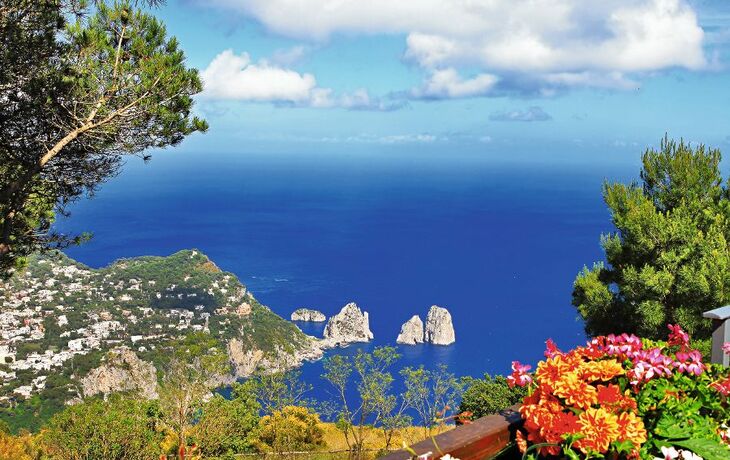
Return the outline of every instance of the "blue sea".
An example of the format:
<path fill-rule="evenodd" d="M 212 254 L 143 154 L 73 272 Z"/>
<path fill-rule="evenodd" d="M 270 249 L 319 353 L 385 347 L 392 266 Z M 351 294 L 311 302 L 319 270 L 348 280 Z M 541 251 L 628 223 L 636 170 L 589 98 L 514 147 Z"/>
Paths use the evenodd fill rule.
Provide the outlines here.
<path fill-rule="evenodd" d="M 602 161 L 552 161 L 546 153 L 536 160 L 449 154 L 399 154 L 393 151 L 353 154 L 161 153 L 149 165 L 130 160 L 119 176 L 106 183 L 93 199 L 84 199 L 71 207 L 71 217 L 58 222 L 58 229 L 70 232 L 92 231 L 93 241 L 67 251 L 70 256 L 96 268 L 119 258 L 146 255 L 167 255 L 185 248 L 199 248 L 223 269 L 235 273 L 260 301 L 285 318 L 298 307 L 311 307 L 332 315 L 351 300 L 370 313 L 374 342 L 332 352 L 353 353 L 358 349 L 394 343 L 402 323 L 416 313 L 424 317 L 431 304 L 449 308 L 453 317 L 457 340 L 453 346 L 400 346 L 400 367 L 445 363 L 457 376 L 508 373 L 512 359 L 534 364 L 541 357 L 547 337 L 567 348 L 585 341 L 583 326 L 571 304 L 572 281 L 583 266 L 602 259 L 599 235 L 612 230 L 609 213 L 602 202 L 601 185 L 606 180 L 632 180 L 638 173 L 638 159 L 604 157 Z M 307 363 L 302 370 L 304 379 L 321 388 L 321 363 Z M 303 331 L 320 336 L 324 325 L 304 324 Z"/>

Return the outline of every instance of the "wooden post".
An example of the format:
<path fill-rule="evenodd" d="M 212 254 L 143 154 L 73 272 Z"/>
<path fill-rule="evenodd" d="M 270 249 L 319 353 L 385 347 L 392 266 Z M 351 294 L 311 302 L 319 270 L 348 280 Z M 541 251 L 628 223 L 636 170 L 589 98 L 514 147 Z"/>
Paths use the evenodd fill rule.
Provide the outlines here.
<path fill-rule="evenodd" d="M 724 343 L 730 342 L 730 305 L 704 312 L 703 317 L 708 318 L 713 320 L 714 331 L 712 337 L 712 347 L 711 362 L 728 366 L 730 365 L 730 358 L 722 349 Z"/>

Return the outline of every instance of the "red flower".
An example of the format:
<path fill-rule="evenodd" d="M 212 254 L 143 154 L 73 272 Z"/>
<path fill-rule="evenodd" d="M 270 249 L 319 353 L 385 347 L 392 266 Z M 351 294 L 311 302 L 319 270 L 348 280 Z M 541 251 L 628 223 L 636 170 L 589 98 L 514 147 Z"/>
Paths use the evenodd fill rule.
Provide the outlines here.
<path fill-rule="evenodd" d="M 598 385 L 597 390 L 598 404 L 615 411 L 620 410 L 635 410 L 637 406 L 635 400 L 629 396 L 621 393 L 620 387 L 614 384 L 611 384 L 607 386 L 603 385 Z"/>
<path fill-rule="evenodd" d="M 720 393 L 725 396 L 730 396 L 730 376 L 721 381 L 714 382 L 709 386 L 714 389 Z"/>
<path fill-rule="evenodd" d="M 554 341 L 550 338 L 546 341 L 546 349 L 544 353 L 544 354 L 546 358 L 551 358 L 557 355 L 562 353 L 557 347 Z"/>
<path fill-rule="evenodd" d="M 512 369 L 513 371 L 511 375 L 507 377 L 509 387 L 519 386 L 522 387 L 532 382 L 532 377 L 527 372 L 531 369 L 531 365 L 524 365 L 517 361 L 512 361 Z"/>
<path fill-rule="evenodd" d="M 690 336 L 678 325 L 673 325 L 669 324 L 668 328 L 670 332 L 668 340 L 668 344 L 671 346 L 680 346 L 683 350 L 689 346 Z"/>

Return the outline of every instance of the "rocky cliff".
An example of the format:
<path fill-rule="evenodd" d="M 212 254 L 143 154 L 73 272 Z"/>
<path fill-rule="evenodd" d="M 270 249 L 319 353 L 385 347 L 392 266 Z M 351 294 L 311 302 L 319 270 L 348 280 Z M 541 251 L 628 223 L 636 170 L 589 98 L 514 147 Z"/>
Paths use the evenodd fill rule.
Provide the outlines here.
<path fill-rule="evenodd" d="M 415 315 L 402 325 L 399 335 L 396 340 L 397 343 L 402 344 L 408 344 L 412 345 L 424 342 L 424 325 L 421 319 L 418 315 Z"/>
<path fill-rule="evenodd" d="M 354 303 L 350 303 L 342 308 L 340 312 L 329 319 L 325 328 L 324 335 L 323 346 L 342 346 L 350 343 L 363 342 L 367 342 L 373 339 L 373 334 L 369 328 L 369 320 L 368 313 L 361 311 L 359 307 Z"/>
<path fill-rule="evenodd" d="M 147 399 L 154 399 L 158 398 L 156 371 L 153 365 L 138 358 L 134 351 L 126 347 L 120 347 L 110 351 L 106 357 L 105 363 L 98 367 L 91 370 L 81 381 L 83 396 L 88 397 L 101 393 L 105 396 L 113 392 L 122 391 L 136 391 L 143 397 Z"/>
<path fill-rule="evenodd" d="M 326 321 L 326 316 L 319 311 L 311 309 L 304 308 L 299 308 L 291 314 L 291 321 L 316 322 L 322 322 Z"/>
<path fill-rule="evenodd" d="M 455 333 L 450 312 L 446 309 L 435 305 L 430 308 L 427 317 L 425 331 L 425 341 L 437 345 L 448 345 L 455 342 Z"/>
<path fill-rule="evenodd" d="M 317 360 L 323 357 L 323 347 L 317 339 L 307 336 L 307 346 L 299 346 L 295 351 L 288 348 L 278 347 L 273 351 L 266 353 L 260 349 L 252 349 L 248 347 L 239 339 L 231 339 L 227 345 L 227 351 L 233 370 L 234 379 L 249 377 L 255 372 L 272 372 L 285 371 L 300 366 L 303 362 Z"/>

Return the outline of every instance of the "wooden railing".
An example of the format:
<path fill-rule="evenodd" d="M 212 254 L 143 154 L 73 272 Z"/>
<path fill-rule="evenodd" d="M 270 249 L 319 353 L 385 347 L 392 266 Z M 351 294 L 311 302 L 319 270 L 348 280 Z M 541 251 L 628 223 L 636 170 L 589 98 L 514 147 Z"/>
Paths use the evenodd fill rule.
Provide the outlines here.
<path fill-rule="evenodd" d="M 522 423 L 520 415 L 517 411 L 519 406 L 515 406 L 499 414 L 483 417 L 469 424 L 463 425 L 452 430 L 415 444 L 412 448 L 419 456 L 430 452 L 431 456 L 423 457 L 437 460 L 447 454 L 462 460 L 485 460 L 493 458 L 509 447 L 514 440 L 516 431 L 521 427 Z M 399 450 L 379 459 L 380 460 L 407 460 L 412 458 L 412 454 L 405 450 Z"/>

